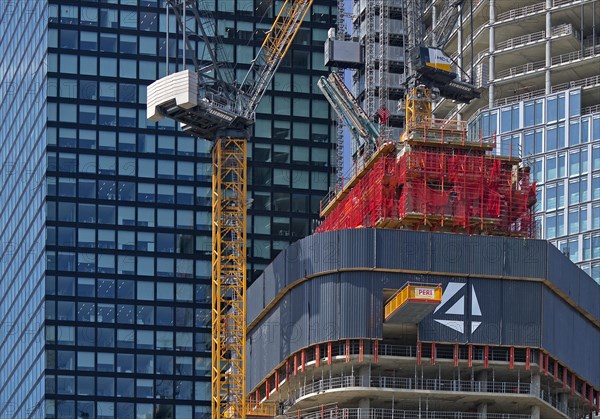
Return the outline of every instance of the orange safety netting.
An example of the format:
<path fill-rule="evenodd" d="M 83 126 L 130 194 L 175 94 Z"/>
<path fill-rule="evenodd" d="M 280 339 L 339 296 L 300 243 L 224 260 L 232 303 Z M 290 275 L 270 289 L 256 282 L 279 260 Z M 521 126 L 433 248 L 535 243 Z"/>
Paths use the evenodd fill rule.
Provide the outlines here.
<path fill-rule="evenodd" d="M 530 183 L 528 170 L 519 167 L 516 161 L 481 154 L 477 155 L 457 154 L 457 150 L 445 149 L 412 150 L 408 149 L 400 157 L 381 157 L 367 173 L 337 205 L 317 229 L 316 233 L 347 228 L 367 227 L 408 228 L 533 237 L 533 206 L 535 202 L 535 184 Z"/>

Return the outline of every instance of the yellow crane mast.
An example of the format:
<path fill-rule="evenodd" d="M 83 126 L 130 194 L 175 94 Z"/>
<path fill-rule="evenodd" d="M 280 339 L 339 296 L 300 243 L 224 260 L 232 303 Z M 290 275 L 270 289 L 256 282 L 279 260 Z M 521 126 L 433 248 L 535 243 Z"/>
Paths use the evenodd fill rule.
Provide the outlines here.
<path fill-rule="evenodd" d="M 212 62 L 206 63 L 199 62 L 195 53 L 188 59 L 193 62 L 194 71 L 186 69 L 166 76 L 148 86 L 147 115 L 153 121 L 169 118 L 180 122 L 182 129 L 192 135 L 212 141 L 212 330 L 212 419 L 229 418 L 244 419 L 249 412 L 245 391 L 246 363 L 246 263 L 247 161 L 246 146 L 255 117 L 255 111 L 270 82 L 290 47 L 313 0 L 285 0 L 274 22 L 241 85 L 236 85 L 220 55 L 219 38 L 214 36 L 215 17 L 202 7 L 202 0 L 167 0 L 167 13 L 171 10 L 175 15 L 186 46 L 192 50 L 190 39 L 200 37 L 208 49 Z M 188 19 L 195 19 L 199 33 L 188 34 Z M 184 55 L 183 69 L 189 67 Z"/>

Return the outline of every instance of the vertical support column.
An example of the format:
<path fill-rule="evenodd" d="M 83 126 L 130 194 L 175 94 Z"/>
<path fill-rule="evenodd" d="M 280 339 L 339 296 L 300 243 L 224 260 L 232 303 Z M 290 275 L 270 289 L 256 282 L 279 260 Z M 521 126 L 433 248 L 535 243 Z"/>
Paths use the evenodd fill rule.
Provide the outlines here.
<path fill-rule="evenodd" d="M 358 404 L 359 408 L 359 419 L 369 419 L 370 417 L 370 399 L 366 398 L 364 398 L 359 400 Z"/>
<path fill-rule="evenodd" d="M 458 53 L 457 60 L 457 64 L 462 70 L 463 66 L 463 52 L 464 54 L 463 47 L 463 17 L 464 9 L 463 4 L 458 5 L 459 11 L 459 15 L 458 20 L 459 18 L 457 33 L 457 47 Z M 462 74 L 461 77 L 462 79 Z"/>
<path fill-rule="evenodd" d="M 459 345 L 457 344 L 454 345 L 453 356 L 454 366 L 455 368 L 458 367 L 459 363 Z"/>
<path fill-rule="evenodd" d="M 540 410 L 539 406 L 532 406 L 531 411 L 531 419 L 540 419 Z"/>
<path fill-rule="evenodd" d="M 298 362 L 297 353 L 295 353 L 294 356 L 293 374 L 295 377 L 297 374 L 298 366 Z"/>
<path fill-rule="evenodd" d="M 477 406 L 478 419 L 486 419 L 487 417 L 487 403 L 482 403 Z"/>
<path fill-rule="evenodd" d="M 491 109 L 493 107 L 495 98 L 495 50 L 496 46 L 495 35 L 495 23 L 496 19 L 495 8 L 495 0 L 489 0 L 489 16 L 490 14 L 489 23 L 490 26 L 489 31 L 489 66 L 488 70 L 489 88 L 489 100 L 488 105 Z"/>
<path fill-rule="evenodd" d="M 563 411 L 567 411 L 568 403 L 568 393 L 559 393 L 559 403 L 563 410 Z"/>
<path fill-rule="evenodd" d="M 511 346 L 509 350 L 509 368 L 512 369 L 514 368 L 514 362 L 515 356 L 514 351 L 515 353 L 515 348 Z"/>
<path fill-rule="evenodd" d="M 486 345 L 484 347 L 484 368 L 488 368 L 489 364 L 489 347 L 490 346 Z"/>
<path fill-rule="evenodd" d="M 472 362 L 473 360 L 473 346 L 474 345 L 470 344 L 468 346 L 468 367 L 471 368 L 472 368 L 473 364 Z"/>
<path fill-rule="evenodd" d="M 552 6 L 552 0 L 546 0 L 546 18 L 545 37 L 546 41 L 545 46 L 545 94 L 547 95 L 551 93 L 551 72 L 550 70 L 552 58 L 551 51 L 551 37 L 552 31 L 551 14 L 550 10 Z"/>
<path fill-rule="evenodd" d="M 488 376 L 488 372 L 487 370 L 483 370 L 476 374 L 475 378 L 479 387 L 477 390 L 482 392 L 486 392 L 487 390 Z"/>
<path fill-rule="evenodd" d="M 359 386 L 370 387 L 371 369 L 370 365 L 364 365 L 359 368 L 358 373 L 360 382 L 359 381 Z M 368 419 L 370 416 L 370 398 L 364 398 L 359 400 L 358 404 L 359 408 L 359 419 Z"/>
<path fill-rule="evenodd" d="M 343 186 L 344 176 L 344 128 L 342 119 L 337 116 L 337 159 L 336 163 L 337 173 L 336 190 L 341 190 Z M 346 34 L 345 0 L 337 0 L 337 11 L 338 15 L 337 26 L 337 38 L 340 40 L 345 40 Z M 344 78 L 344 69 L 340 67 L 338 69 L 338 74 L 343 81 Z"/>
<path fill-rule="evenodd" d="M 530 394 L 535 395 L 533 396 L 539 397 L 541 386 L 541 378 L 540 374 L 536 373 L 532 374 L 531 379 Z"/>
<path fill-rule="evenodd" d="M 389 100 L 389 88 L 388 84 L 389 70 L 389 0 L 379 0 L 379 19 L 380 23 L 379 32 L 379 109 L 387 109 Z M 383 118 L 381 128 L 383 138 L 389 138 L 388 125 L 389 127 L 388 118 Z"/>
<path fill-rule="evenodd" d="M 247 203 L 246 162 L 246 133 L 242 131 L 218 133 L 212 152 L 213 169 L 212 180 L 212 335 L 211 343 L 212 355 L 212 418 L 217 419 L 226 416 L 244 419 L 246 415 L 245 388 L 246 358 L 246 208 Z"/>

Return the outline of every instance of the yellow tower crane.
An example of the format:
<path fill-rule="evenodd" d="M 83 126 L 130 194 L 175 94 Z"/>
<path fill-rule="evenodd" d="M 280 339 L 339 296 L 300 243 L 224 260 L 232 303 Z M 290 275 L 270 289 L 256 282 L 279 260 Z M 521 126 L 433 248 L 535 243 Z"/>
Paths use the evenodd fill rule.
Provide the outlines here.
<path fill-rule="evenodd" d="M 215 19 L 211 12 L 202 7 L 203 0 L 167 0 L 167 15 L 174 12 L 184 43 L 183 70 L 166 76 L 147 86 L 147 116 L 152 122 L 167 118 L 180 122 L 182 129 L 192 135 L 212 141 L 212 346 L 212 419 L 229 418 L 244 419 L 248 411 L 245 393 L 246 361 L 246 242 L 247 179 L 246 146 L 250 130 L 255 121 L 255 111 L 269 84 L 292 43 L 313 0 L 285 0 L 270 30 L 266 32 L 262 45 L 243 81 L 239 86 L 233 82 L 234 78 L 223 57 L 219 37 L 215 35 Z M 194 51 L 195 39 L 203 43 L 210 57 L 210 62 L 199 62 L 195 53 L 186 61 L 185 49 Z M 190 27 L 198 27 L 198 33 L 188 33 Z M 188 69 L 191 65 L 187 61 L 192 61 L 194 69 Z M 166 63 L 169 68 L 168 51 Z M 196 25 L 190 24 L 195 19 Z"/>

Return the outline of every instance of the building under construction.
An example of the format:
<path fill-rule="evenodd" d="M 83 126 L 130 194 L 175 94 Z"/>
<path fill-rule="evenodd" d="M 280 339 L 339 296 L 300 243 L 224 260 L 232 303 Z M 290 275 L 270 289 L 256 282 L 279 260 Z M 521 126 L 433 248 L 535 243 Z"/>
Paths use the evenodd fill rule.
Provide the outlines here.
<path fill-rule="evenodd" d="M 495 147 L 495 139 L 468 141 L 465 124 L 460 121 L 430 120 L 410 125 L 400 145 L 393 142 L 383 144 L 362 170 L 350 180 L 340 192 L 331 194 L 323 203 L 322 215 L 327 217 L 317 229 L 317 233 L 345 228 L 366 227 L 405 228 L 526 237 L 533 237 L 532 211 L 535 200 L 535 185 L 530 182 L 528 168 L 519 166 L 519 159 L 492 155 L 487 152 Z"/>
<path fill-rule="evenodd" d="M 280 413 L 290 418 L 444 418 L 495 419 L 582 418 L 598 411 L 600 395 L 600 305 L 600 287 L 549 243 L 542 240 L 401 230 L 363 228 L 328 232 L 307 237 L 283 251 L 248 290 L 248 367 L 247 388 L 252 403 L 277 402 Z M 410 283 L 422 288 L 443 289 L 441 301 L 432 292 L 429 298 L 415 299 L 408 293 L 399 301 L 392 297 Z M 391 304 L 405 311 L 399 316 L 389 315 Z"/>
<path fill-rule="evenodd" d="M 419 45 L 419 0 L 404 1 L 406 47 L 410 54 L 405 89 L 405 132 L 395 139 L 383 118 L 376 127 L 369 111 L 369 58 L 364 58 L 366 93 L 354 99 L 337 75 L 318 84 L 340 118 L 350 127 L 355 144 L 353 177 L 323 200 L 320 214 L 325 218 L 314 234 L 284 249 L 248 289 L 247 354 L 249 361 L 246 385 L 252 407 L 274 402 L 280 414 L 291 419 L 404 418 L 523 419 L 592 417 L 600 407 L 600 287 L 555 247 L 534 237 L 533 209 L 537 191 L 527 167 L 512 153 L 494 153 L 496 138 L 467 135 L 465 123 L 432 118 L 432 87 L 444 98 L 468 102 L 480 93 L 456 75 L 442 50 Z M 386 0 L 356 8 L 367 21 L 377 14 L 385 19 Z M 385 53 L 380 53 L 379 66 L 386 66 Z M 368 38 L 365 34 L 364 49 L 372 47 Z M 378 38 L 385 40 L 384 24 Z M 445 38 L 441 30 L 435 39 Z"/>
<path fill-rule="evenodd" d="M 280 414 L 292 418 L 417 418 L 522 419 L 590 417 L 600 409 L 600 287 L 551 244 L 533 238 L 532 209 L 535 199 L 535 184 L 530 183 L 529 170 L 516 158 L 491 154 L 495 141 L 469 140 L 462 122 L 413 117 L 399 141 L 381 143 L 343 188 L 324 200 L 321 211 L 325 219 L 315 233 L 284 250 L 248 290 L 247 390 L 251 406 L 276 401 Z M 426 98 L 407 109 L 407 116 L 428 103 Z"/>

